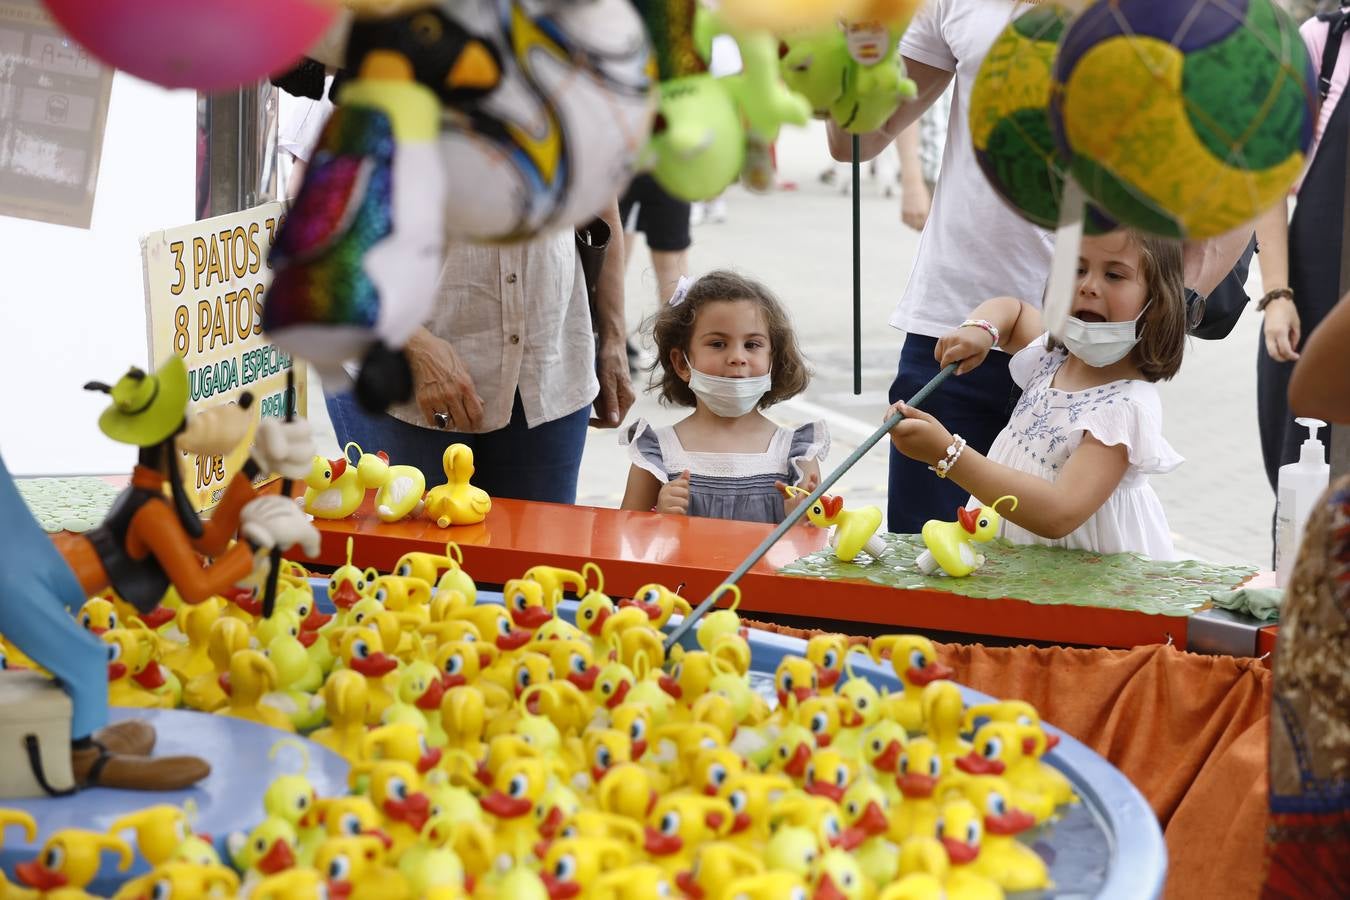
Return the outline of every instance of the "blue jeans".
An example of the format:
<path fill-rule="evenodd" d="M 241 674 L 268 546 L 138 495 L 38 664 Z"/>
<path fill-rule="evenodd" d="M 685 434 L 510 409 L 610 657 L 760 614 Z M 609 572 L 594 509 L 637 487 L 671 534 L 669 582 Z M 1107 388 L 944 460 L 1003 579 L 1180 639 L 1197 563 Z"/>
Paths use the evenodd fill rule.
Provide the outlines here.
<path fill-rule="evenodd" d="M 79 582 L 48 536 L 33 517 L 0 458 L 0 521 L 6 524 L 4 540 L 0 541 L 0 631 L 12 644 L 39 665 L 49 670 L 72 701 L 71 738 L 83 739 L 108 723 L 108 646 L 75 622 L 73 616 L 87 599 Z"/>
<path fill-rule="evenodd" d="M 919 407 L 934 416 L 952 433 L 959 433 L 975 451 L 986 454 L 994 439 L 1007 424 L 1020 393 L 1008 372 L 1009 355 L 992 351 L 980 367 L 962 376 L 951 376 Z M 918 534 L 928 519 L 952 520 L 958 507 L 964 506 L 970 494 L 951 481 L 938 478 L 926 465 L 901 454 L 891 445 L 888 492 L 888 529 L 894 533 Z M 941 370 L 934 356 L 937 338 L 909 334 L 902 347 L 897 374 L 889 393 L 891 403 L 909 399 Z"/>
<path fill-rule="evenodd" d="M 574 504 L 577 481 L 591 406 L 529 429 L 518 393 L 515 398 L 509 425 L 496 431 L 478 434 L 465 434 L 407 424 L 389 415 L 372 415 L 363 410 L 352 394 L 326 395 L 326 405 L 340 444 L 353 441 L 369 452 L 385 449 L 394 463 L 416 466 L 425 474 L 428 488 L 446 482 L 441 456 L 451 443 L 463 443 L 473 448 L 475 472 L 472 483 L 494 497 Z"/>

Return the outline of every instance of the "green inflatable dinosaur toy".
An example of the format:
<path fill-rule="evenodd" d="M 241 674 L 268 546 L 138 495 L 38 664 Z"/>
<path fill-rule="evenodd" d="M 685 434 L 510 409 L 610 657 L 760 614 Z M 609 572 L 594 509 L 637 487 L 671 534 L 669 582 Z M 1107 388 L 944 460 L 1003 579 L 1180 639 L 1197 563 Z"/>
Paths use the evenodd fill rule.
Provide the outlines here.
<path fill-rule="evenodd" d="M 786 51 L 779 61 L 782 77 L 787 86 L 807 99 L 818 117 L 828 117 L 846 131 L 859 134 L 873 131 L 882 126 L 903 102 L 916 96 L 916 84 L 905 76 L 903 64 L 896 51 L 897 31 L 879 26 L 845 26 L 850 32 L 836 28 L 785 39 Z"/>
<path fill-rule="evenodd" d="M 775 140 L 782 124 L 804 125 L 810 116 L 810 104 L 787 87 L 778 71 L 775 39 L 767 33 L 737 33 L 723 26 L 709 10 L 696 10 L 694 0 L 637 0 L 636 5 L 647 23 L 656 50 L 660 79 L 658 112 L 642 162 L 668 193 L 689 201 L 712 200 L 740 176 L 746 164 L 747 143 L 763 145 Z M 743 69 L 734 76 L 712 78 L 699 51 L 706 55 L 713 34 L 730 33 L 738 41 Z"/>

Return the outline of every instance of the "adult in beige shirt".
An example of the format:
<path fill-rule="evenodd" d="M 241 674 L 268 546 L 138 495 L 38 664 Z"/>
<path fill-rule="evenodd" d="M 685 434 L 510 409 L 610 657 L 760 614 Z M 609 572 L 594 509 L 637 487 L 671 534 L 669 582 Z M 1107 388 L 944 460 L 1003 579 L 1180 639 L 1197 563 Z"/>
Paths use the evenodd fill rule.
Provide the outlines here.
<path fill-rule="evenodd" d="M 596 323 L 592 321 L 586 289 L 572 229 L 563 229 L 521 244 L 502 246 L 459 244 L 449 247 L 434 314 L 406 345 L 414 376 L 415 400 L 384 415 L 368 415 L 349 393 L 326 398 L 339 442 L 355 441 L 368 451 L 386 450 L 394 462 L 419 466 L 431 485 L 444 481 L 441 456 L 448 443 L 461 442 L 474 448 L 475 484 L 494 496 L 573 504 L 587 426 L 617 428 L 634 400 L 627 364 L 623 307 L 623 249 L 617 201 L 602 214 L 613 234 L 598 286 Z"/>

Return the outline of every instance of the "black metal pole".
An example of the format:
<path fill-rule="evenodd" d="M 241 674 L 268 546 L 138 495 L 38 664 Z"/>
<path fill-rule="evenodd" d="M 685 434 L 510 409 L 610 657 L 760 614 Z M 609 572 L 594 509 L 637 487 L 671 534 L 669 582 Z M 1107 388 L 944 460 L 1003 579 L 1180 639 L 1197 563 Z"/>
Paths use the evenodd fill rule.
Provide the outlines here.
<path fill-rule="evenodd" d="M 852 137 L 852 202 L 853 278 L 853 352 L 854 376 L 853 393 L 858 396 L 862 394 L 861 353 L 861 234 L 860 211 L 860 137 L 855 133 Z"/>

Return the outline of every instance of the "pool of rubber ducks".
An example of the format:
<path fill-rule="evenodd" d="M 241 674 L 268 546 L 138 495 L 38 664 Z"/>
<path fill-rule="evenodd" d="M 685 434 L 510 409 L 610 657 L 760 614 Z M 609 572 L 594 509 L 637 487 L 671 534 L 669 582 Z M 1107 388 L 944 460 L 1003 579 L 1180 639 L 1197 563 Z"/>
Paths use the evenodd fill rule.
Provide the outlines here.
<path fill-rule="evenodd" d="M 926 637 L 881 636 L 866 651 L 835 634 L 803 642 L 744 628 L 732 606 L 701 618 L 689 649 L 663 650 L 663 628 L 690 608 L 682 597 L 655 583 L 618 602 L 604 594 L 603 574 L 591 563 L 578 572 L 538 565 L 493 593 L 479 592 L 452 543 L 443 554 L 409 553 L 389 575 L 347 563 L 324 581 L 288 562 L 271 619 L 263 619 L 257 591 L 243 589 L 192 607 L 173 600 L 143 620 L 113 595 L 90 599 L 78 617 L 114 649 L 109 691 L 115 706 L 193 709 L 271 726 L 280 743 L 302 734 L 350 762 L 347 796 L 319 796 L 302 771 L 280 776 L 258 797 L 256 825 L 212 842 L 193 834 L 192 809 L 147 801 L 102 832 L 68 829 L 51 834 L 0 895 L 79 897 L 110 864 L 143 860 L 147 871 L 122 885 L 115 897 L 254 897 L 747 898 L 984 898 L 1008 894 L 1141 897 L 1160 890 L 1166 861 L 1157 824 L 1142 797 L 1105 761 L 1041 721 L 1027 702 L 985 698 L 952 683 Z M 37 829 L 28 812 L 0 808 L 0 825 Z M 11 667 L 27 663 L 6 645 Z"/>

